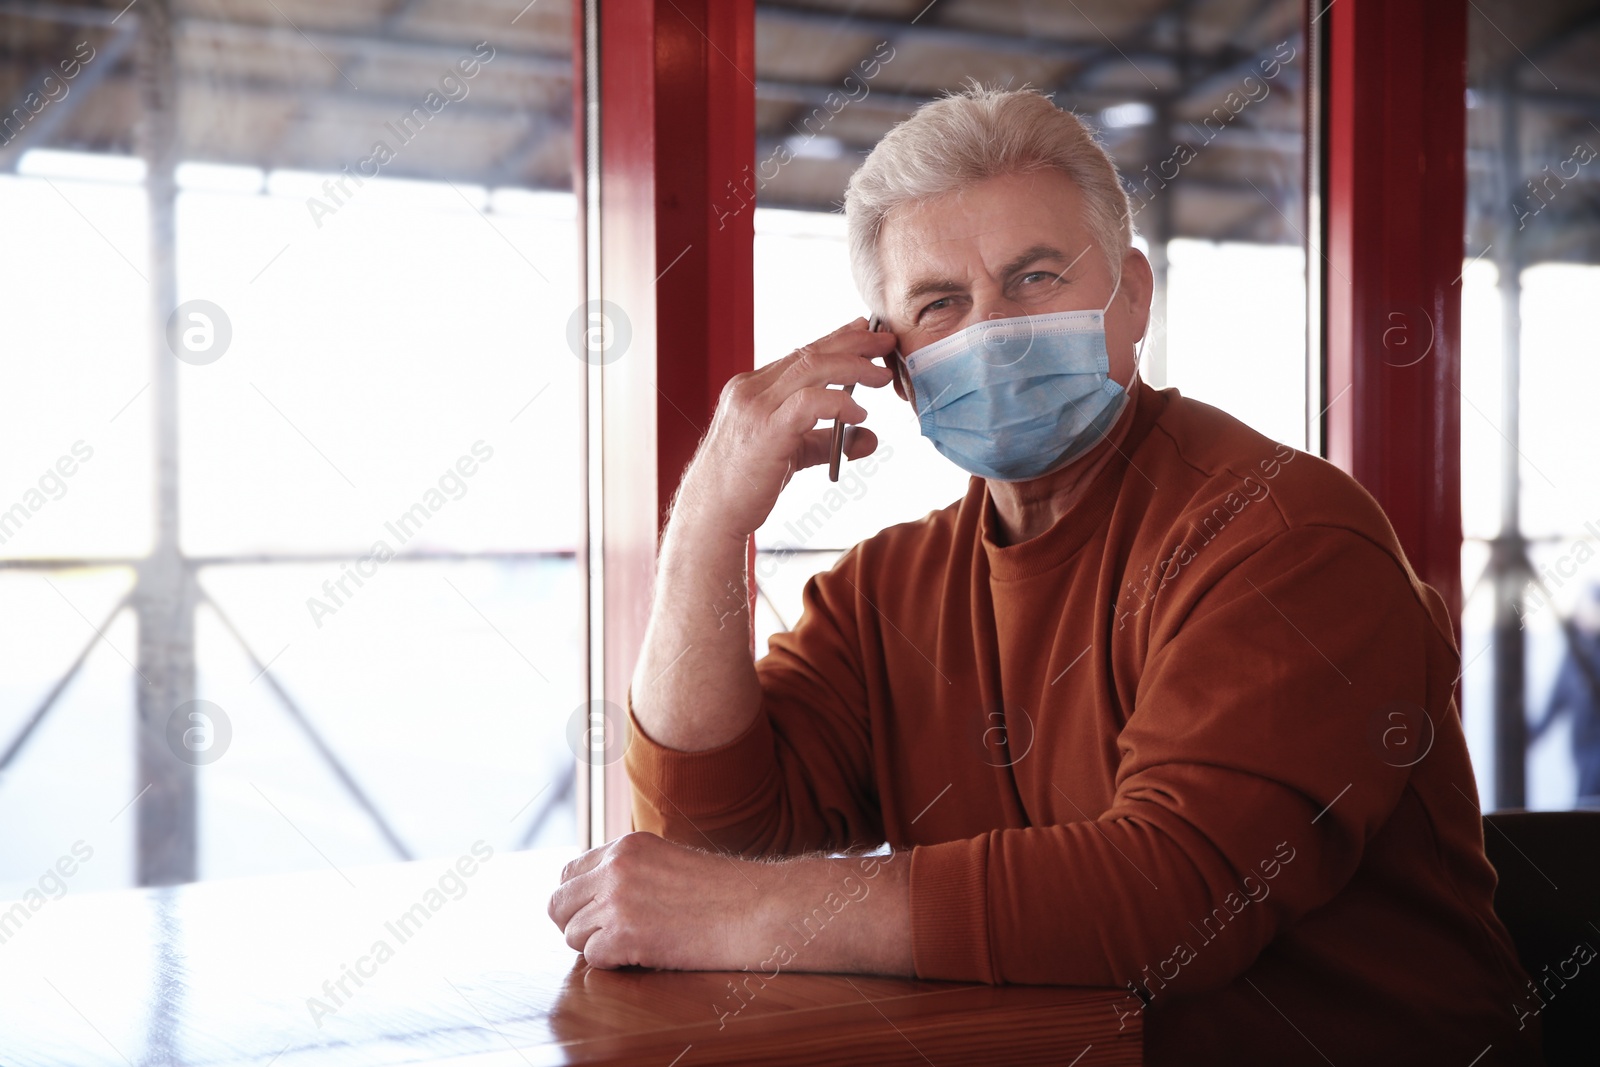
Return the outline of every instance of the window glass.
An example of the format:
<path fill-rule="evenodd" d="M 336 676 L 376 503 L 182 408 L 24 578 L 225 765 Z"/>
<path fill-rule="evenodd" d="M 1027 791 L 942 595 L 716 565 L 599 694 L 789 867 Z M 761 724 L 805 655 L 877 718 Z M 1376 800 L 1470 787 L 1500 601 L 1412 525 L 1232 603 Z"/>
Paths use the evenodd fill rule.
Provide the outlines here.
<path fill-rule="evenodd" d="M 572 166 L 571 5 L 334 4 L 170 5 L 170 11 L 11 4 L 0 17 L 0 95 L 22 104 L 0 114 L 0 283 L 7 295 L 7 352 L 0 379 L 0 887 L 25 885 L 81 837 L 96 850 L 75 887 L 167 882 L 459 853 L 478 838 L 499 849 L 578 841 L 570 721 L 584 699 L 580 373 L 565 335 L 581 286 Z"/>
<path fill-rule="evenodd" d="M 1468 202 L 1462 276 L 1461 437 L 1464 587 L 1462 708 L 1484 808 L 1556 809 L 1600 804 L 1600 523 L 1600 490 L 1585 434 L 1600 379 L 1589 334 L 1600 287 L 1600 130 L 1594 103 L 1600 90 L 1600 27 L 1586 5 L 1556 4 L 1516 7 L 1485 3 L 1468 10 Z"/>

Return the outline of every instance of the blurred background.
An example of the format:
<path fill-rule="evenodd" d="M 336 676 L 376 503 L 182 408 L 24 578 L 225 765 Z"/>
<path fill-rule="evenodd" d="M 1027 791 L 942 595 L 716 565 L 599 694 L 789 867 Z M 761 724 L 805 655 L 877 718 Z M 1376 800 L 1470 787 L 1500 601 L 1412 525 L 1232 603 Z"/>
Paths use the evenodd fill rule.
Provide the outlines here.
<path fill-rule="evenodd" d="M 567 339 L 584 287 L 573 182 L 572 8 L 560 0 L 137 0 L 132 4 L 0 2 L 0 596 L 0 893 L 19 891 L 80 838 L 96 849 L 73 886 L 100 889 L 459 853 L 479 837 L 499 849 L 579 842 L 573 723 L 585 708 L 581 362 Z M 1141 372 L 1303 449 L 1327 402 L 1307 334 L 1307 258 L 1322 255 L 1307 222 L 1307 111 L 1318 80 L 1306 33 L 1325 8 L 1287 0 L 793 2 L 757 4 L 757 160 L 718 210 L 754 215 L 757 362 L 775 359 L 865 311 L 849 277 L 839 207 L 847 177 L 879 137 L 923 102 L 968 81 L 1045 90 L 1093 125 L 1122 168 L 1159 287 Z M 1463 220 L 1462 489 L 1466 530 L 1462 705 L 1486 807 L 1569 807 L 1595 792 L 1600 643 L 1600 492 L 1586 433 L 1600 378 L 1591 315 L 1600 284 L 1600 11 L 1586 2 L 1473 0 L 1468 128 L 1469 217 Z M 863 398 L 884 448 L 831 485 L 816 469 L 797 476 L 757 538 L 758 644 L 795 621 L 805 580 L 862 537 L 956 501 L 967 480 L 920 439 L 908 406 L 883 390 Z M 1514 744 L 1527 749 L 1524 795 L 1497 795 L 1490 766 Z M 1508 706 L 1525 722 L 1520 740 L 1503 730 Z"/>

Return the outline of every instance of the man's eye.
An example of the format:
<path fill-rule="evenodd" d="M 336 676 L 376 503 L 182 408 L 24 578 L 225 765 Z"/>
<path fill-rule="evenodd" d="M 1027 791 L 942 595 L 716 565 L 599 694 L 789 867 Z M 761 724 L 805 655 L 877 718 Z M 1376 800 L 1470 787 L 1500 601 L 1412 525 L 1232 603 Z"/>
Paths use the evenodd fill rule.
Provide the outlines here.
<path fill-rule="evenodd" d="M 943 310 L 949 306 L 950 298 L 941 298 L 930 303 L 923 308 L 922 314 L 926 314 Z"/>
<path fill-rule="evenodd" d="M 1020 281 L 1025 284 L 1030 284 L 1040 282 L 1053 282 L 1058 276 L 1052 272 L 1048 271 L 1033 271 L 1023 276 Z"/>

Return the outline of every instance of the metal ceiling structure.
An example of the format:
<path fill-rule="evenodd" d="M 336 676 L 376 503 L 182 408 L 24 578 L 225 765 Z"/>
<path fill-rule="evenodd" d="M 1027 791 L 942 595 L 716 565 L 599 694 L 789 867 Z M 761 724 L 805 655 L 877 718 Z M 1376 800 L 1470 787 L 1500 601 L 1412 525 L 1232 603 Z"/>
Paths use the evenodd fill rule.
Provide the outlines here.
<path fill-rule="evenodd" d="M 835 211 L 849 173 L 880 136 L 920 104 L 972 77 L 989 84 L 1036 86 L 1095 122 L 1131 183 L 1157 172 L 1182 144 L 1196 153 L 1139 228 L 1149 235 L 1303 244 L 1297 221 L 1303 124 L 1302 5 L 1294 0 L 1146 0 L 1108 5 L 982 0 L 770 0 L 757 5 L 757 162 L 786 147 L 791 158 L 756 190 L 761 205 Z M 388 124 L 414 112 L 452 66 L 486 40 L 495 54 L 448 113 L 383 169 L 389 176 L 550 189 L 571 188 L 572 29 L 569 5 L 508 0 L 181 0 L 173 6 L 178 157 L 272 169 L 339 171 L 365 158 Z M 0 9 L 0 171 L 11 170 L 29 147 L 52 147 L 131 154 L 143 113 L 134 65 L 140 5 L 2 0 Z M 1483 0 L 1481 13 L 1495 25 L 1513 27 L 1521 43 L 1486 37 L 1474 59 L 1474 105 L 1488 107 L 1507 91 L 1517 98 L 1527 176 L 1560 166 L 1600 112 L 1600 7 L 1585 0 L 1551 0 L 1535 5 Z M 1586 170 L 1524 247 L 1524 259 L 1600 260 L 1594 227 L 1559 224 L 1594 219 L 1600 204 L 1598 181 Z M 65 94 L 39 108 L 41 83 L 85 41 L 94 52 Z M 1494 122 L 1469 122 L 1470 167 L 1496 174 L 1501 144 Z M 891 57 L 865 82 L 851 71 L 886 49 Z M 1261 62 L 1288 54 L 1279 76 L 1262 79 Z M 1231 92 L 1250 101 L 1235 113 L 1223 105 Z M 1506 205 L 1484 203 L 1474 216 L 1490 219 Z"/>

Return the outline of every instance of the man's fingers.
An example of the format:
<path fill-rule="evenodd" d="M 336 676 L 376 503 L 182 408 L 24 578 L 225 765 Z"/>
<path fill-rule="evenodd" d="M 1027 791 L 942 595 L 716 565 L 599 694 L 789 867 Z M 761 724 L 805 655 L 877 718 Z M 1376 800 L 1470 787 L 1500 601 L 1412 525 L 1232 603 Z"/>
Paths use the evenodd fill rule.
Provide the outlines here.
<path fill-rule="evenodd" d="M 865 317 L 859 317 L 844 324 L 803 348 L 808 348 L 826 344 L 852 331 L 866 331 L 870 321 Z"/>
<path fill-rule="evenodd" d="M 825 337 L 818 340 L 825 340 L 834 338 L 848 331 L 856 329 L 865 329 L 869 324 L 869 320 L 864 316 L 858 316 L 857 318 L 837 328 Z"/>
<path fill-rule="evenodd" d="M 570 922 L 572 917 L 590 903 L 594 897 L 587 879 L 581 878 L 562 883 L 553 893 L 550 898 L 547 910 L 549 917 L 556 926 L 564 930 Z"/>
<path fill-rule="evenodd" d="M 893 371 L 872 363 L 872 359 L 884 357 L 896 347 L 897 342 L 893 335 L 881 332 L 874 333 L 861 329 L 841 333 L 814 343 L 777 362 L 780 371 L 767 388 L 788 392 L 814 385 L 840 385 L 857 383 L 879 388 L 893 380 Z"/>
<path fill-rule="evenodd" d="M 552 921 L 559 927 L 564 929 L 573 915 L 587 905 L 593 897 L 592 877 L 587 877 L 595 866 L 604 858 L 609 846 L 605 846 L 585 853 L 567 865 L 562 874 L 562 882 L 551 895 L 548 906 L 548 913 Z"/>
<path fill-rule="evenodd" d="M 582 908 L 572 915 L 562 927 L 566 942 L 574 951 L 583 952 L 590 938 L 601 928 L 603 907 L 597 901 L 590 901 Z"/>
<path fill-rule="evenodd" d="M 567 864 L 563 869 L 561 879 L 563 883 L 586 872 L 591 869 L 604 859 L 611 845 L 607 844 L 587 851 Z"/>
<path fill-rule="evenodd" d="M 865 422 L 868 412 L 844 390 L 816 386 L 799 390 L 787 398 L 774 413 L 773 424 L 795 433 L 804 433 L 814 428 L 819 420 L 843 421 L 850 424 Z"/>
<path fill-rule="evenodd" d="M 879 443 L 875 433 L 871 430 L 861 426 L 851 425 L 846 428 L 843 445 L 843 452 L 846 457 L 852 460 L 865 458 L 875 452 Z"/>
<path fill-rule="evenodd" d="M 796 463 L 796 469 L 825 464 L 831 460 L 832 428 L 821 428 L 810 431 L 803 435 Z M 879 442 L 872 430 L 859 426 L 851 425 L 846 428 L 843 452 L 851 460 L 860 459 L 872 454 L 877 449 Z"/>
<path fill-rule="evenodd" d="M 772 361 L 754 369 L 750 374 L 765 384 L 770 384 L 780 378 L 794 362 L 803 358 L 812 357 L 821 352 L 830 352 L 839 348 L 839 339 L 853 331 L 865 336 L 874 336 L 866 329 L 867 321 L 863 318 L 858 318 L 828 334 L 800 347 L 783 357 Z"/>

